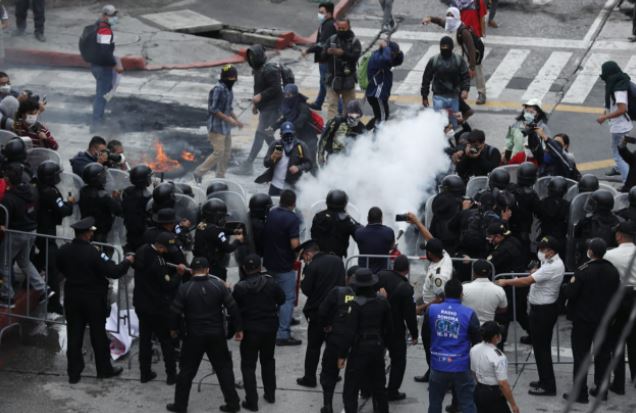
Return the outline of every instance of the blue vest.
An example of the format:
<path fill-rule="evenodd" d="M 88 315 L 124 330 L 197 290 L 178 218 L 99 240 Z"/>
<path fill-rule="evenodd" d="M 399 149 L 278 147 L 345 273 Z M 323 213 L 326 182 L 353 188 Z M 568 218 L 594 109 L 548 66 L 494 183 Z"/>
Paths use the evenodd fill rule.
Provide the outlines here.
<path fill-rule="evenodd" d="M 470 356 L 471 342 L 468 333 L 469 324 L 474 312 L 471 308 L 463 305 L 459 299 L 445 299 L 442 303 L 429 306 L 429 327 L 431 334 L 431 368 L 444 372 L 465 372 L 470 370 Z"/>

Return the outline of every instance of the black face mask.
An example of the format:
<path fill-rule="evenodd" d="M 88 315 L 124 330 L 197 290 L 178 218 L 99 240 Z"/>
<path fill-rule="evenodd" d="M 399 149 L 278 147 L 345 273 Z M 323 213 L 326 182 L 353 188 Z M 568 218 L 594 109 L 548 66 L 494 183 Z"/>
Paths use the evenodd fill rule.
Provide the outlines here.
<path fill-rule="evenodd" d="M 447 49 L 448 48 L 444 49 L 440 49 L 440 53 L 443 58 L 448 58 L 452 56 L 452 49 Z"/>
<path fill-rule="evenodd" d="M 347 39 L 349 36 L 350 31 L 349 30 L 343 31 L 338 30 L 337 33 L 338 38 L 343 39 Z"/>
<path fill-rule="evenodd" d="M 234 80 L 222 79 L 221 81 L 226 85 L 228 89 L 232 90 L 233 85 L 236 83 L 236 80 Z"/>

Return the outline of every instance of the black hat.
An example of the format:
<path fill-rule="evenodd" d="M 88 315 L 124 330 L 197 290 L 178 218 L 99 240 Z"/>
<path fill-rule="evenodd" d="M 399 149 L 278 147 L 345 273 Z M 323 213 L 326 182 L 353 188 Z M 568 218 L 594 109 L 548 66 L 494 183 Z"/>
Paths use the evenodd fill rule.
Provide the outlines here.
<path fill-rule="evenodd" d="M 259 255 L 252 253 L 247 256 L 244 260 L 243 267 L 245 271 L 249 274 L 251 274 L 259 271 L 261 267 L 261 259 Z"/>
<path fill-rule="evenodd" d="M 433 238 L 427 242 L 425 246 L 426 251 L 436 255 L 437 256 L 442 256 L 444 247 L 442 241 L 438 239 L 434 238 Z"/>
<path fill-rule="evenodd" d="M 355 274 L 360 268 L 360 266 L 356 265 L 353 266 L 347 269 L 346 275 L 347 279 L 352 278 Z"/>
<path fill-rule="evenodd" d="M 485 140 L 485 133 L 482 131 L 477 129 L 473 129 L 466 137 L 467 141 L 470 143 L 479 142 L 484 142 Z"/>
<path fill-rule="evenodd" d="M 378 279 L 377 275 L 370 270 L 365 268 L 360 268 L 355 274 L 350 284 L 357 287 L 370 287 L 375 285 L 378 283 Z"/>
<path fill-rule="evenodd" d="M 314 239 L 309 239 L 298 246 L 295 250 L 296 253 L 301 253 L 305 251 L 306 249 L 319 248 L 317 241 L 313 240 Z"/>
<path fill-rule="evenodd" d="M 636 235 L 636 223 L 635 223 L 631 221 L 625 221 L 620 223 L 615 227 L 615 231 L 618 232 L 629 235 Z"/>
<path fill-rule="evenodd" d="M 207 268 L 209 268 L 209 264 L 207 259 L 204 257 L 194 257 L 192 261 L 190 267 L 192 271 Z"/>
<path fill-rule="evenodd" d="M 546 236 L 542 238 L 541 239 L 538 245 L 538 249 L 542 249 L 546 248 L 550 249 L 554 251 L 558 251 L 560 245 L 559 244 L 558 240 L 552 236 Z"/>
<path fill-rule="evenodd" d="M 408 272 L 410 267 L 410 264 L 407 256 L 405 255 L 399 255 L 395 260 L 393 266 L 394 271 L 399 272 Z"/>
<path fill-rule="evenodd" d="M 483 277 L 488 276 L 489 278 L 492 274 L 492 266 L 488 261 L 483 259 L 478 259 L 480 260 L 475 261 L 472 266 L 473 274 L 478 277 Z"/>
<path fill-rule="evenodd" d="M 510 233 L 509 232 L 505 224 L 501 223 L 492 223 L 488 226 L 487 231 L 487 235 L 507 235 Z"/>
<path fill-rule="evenodd" d="M 176 235 L 170 232 L 165 231 L 160 233 L 155 242 L 156 243 L 165 247 L 170 251 L 175 251 L 177 247 L 176 241 L 177 239 Z"/>
<path fill-rule="evenodd" d="M 236 80 L 238 74 L 237 70 L 234 66 L 230 64 L 227 64 L 221 68 L 221 79 L 232 80 Z"/>
<path fill-rule="evenodd" d="M 92 217 L 87 217 L 83 219 L 72 224 L 71 223 L 71 228 L 72 228 L 77 231 L 85 231 L 89 230 L 94 231 L 98 228 L 95 227 L 95 219 Z"/>
<path fill-rule="evenodd" d="M 175 210 L 171 208 L 163 208 L 158 211 L 153 219 L 155 223 L 162 224 L 173 224 L 177 222 Z"/>
<path fill-rule="evenodd" d="M 587 248 L 592 251 L 594 257 L 598 258 L 602 258 L 605 254 L 607 250 L 607 243 L 601 238 L 596 237 L 588 240 L 587 243 Z"/>

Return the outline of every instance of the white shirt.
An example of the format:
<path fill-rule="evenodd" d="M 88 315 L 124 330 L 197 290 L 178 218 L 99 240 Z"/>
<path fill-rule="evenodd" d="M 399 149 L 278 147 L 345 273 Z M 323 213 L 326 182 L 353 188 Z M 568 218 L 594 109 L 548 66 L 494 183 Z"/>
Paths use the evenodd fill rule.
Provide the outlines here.
<path fill-rule="evenodd" d="M 506 295 L 504 289 L 490 281 L 488 278 L 477 278 L 473 281 L 463 285 L 463 293 L 462 304 L 472 308 L 477 314 L 480 324 L 490 321 L 494 321 L 495 313 L 498 308 L 504 308 L 508 305 Z"/>
<path fill-rule="evenodd" d="M 491 343 L 482 342 L 472 347 L 470 351 L 471 370 L 475 373 L 476 378 L 479 383 L 486 385 L 498 385 L 500 381 L 507 380 L 507 356 Z"/>
<path fill-rule="evenodd" d="M 633 128 L 631 119 L 626 114 L 612 119 L 608 119 L 610 127 L 610 132 L 614 134 L 620 134 L 630 132 Z M 615 112 L 618 108 L 618 104 L 621 103 L 628 105 L 628 96 L 627 91 L 614 91 L 615 103 L 610 98 L 610 103 L 611 107 L 608 113 Z"/>
<path fill-rule="evenodd" d="M 538 270 L 530 276 L 536 281 L 530 287 L 528 298 L 528 303 L 535 305 L 543 305 L 555 303 L 558 299 L 565 270 L 564 264 L 558 254 L 553 257 L 543 262 Z"/>
<path fill-rule="evenodd" d="M 275 187 L 279 189 L 285 189 L 285 181 L 289 163 L 290 159 L 283 150 L 281 159 L 277 163 L 274 168 L 274 172 L 271 184 Z"/>
<path fill-rule="evenodd" d="M 636 286 L 636 260 L 629 269 L 629 274 L 624 275 L 628 269 L 628 265 L 630 264 L 632 257 L 636 251 L 636 245 L 630 242 L 622 243 L 617 247 L 607 251 L 604 257 L 606 260 L 613 264 L 618 271 L 621 278 L 624 282 L 624 286 Z"/>
<path fill-rule="evenodd" d="M 446 251 L 443 251 L 443 258 L 436 263 L 431 261 L 426 273 L 422 293 L 422 299 L 425 305 L 431 302 L 435 299 L 435 297 L 442 294 L 445 284 L 452 276 L 453 268 L 452 259 Z"/>

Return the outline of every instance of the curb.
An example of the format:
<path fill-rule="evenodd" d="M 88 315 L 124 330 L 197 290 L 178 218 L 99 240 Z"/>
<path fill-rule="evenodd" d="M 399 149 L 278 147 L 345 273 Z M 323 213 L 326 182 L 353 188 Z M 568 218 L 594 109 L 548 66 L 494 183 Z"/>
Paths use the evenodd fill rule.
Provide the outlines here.
<path fill-rule="evenodd" d="M 48 51 L 33 49 L 24 49 L 6 48 L 6 61 L 12 63 L 62 67 L 83 68 L 90 67 L 79 54 L 75 53 Z M 125 56 L 121 58 L 125 71 L 180 69 L 211 68 L 228 64 L 239 64 L 245 62 L 247 49 L 241 49 L 238 53 L 230 57 L 213 61 L 206 61 L 183 64 L 175 64 L 157 65 L 147 64 L 143 56 Z M 294 32 L 285 32 L 277 37 L 275 48 L 279 50 L 296 45 L 305 45 L 314 43 L 317 31 L 307 37 L 301 36 Z M 333 11 L 335 19 L 347 11 L 357 0 L 340 0 Z"/>

